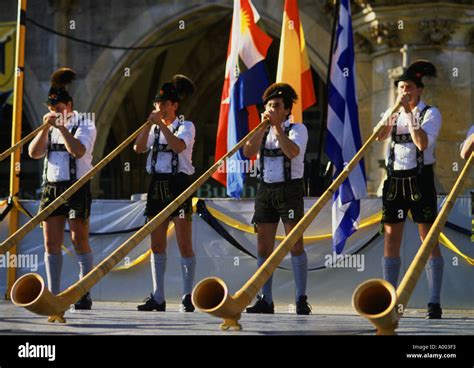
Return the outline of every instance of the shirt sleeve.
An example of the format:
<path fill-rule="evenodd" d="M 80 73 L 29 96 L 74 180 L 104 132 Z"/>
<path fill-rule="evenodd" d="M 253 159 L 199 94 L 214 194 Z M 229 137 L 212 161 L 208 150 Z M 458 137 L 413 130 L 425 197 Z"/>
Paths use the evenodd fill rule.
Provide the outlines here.
<path fill-rule="evenodd" d="M 379 116 L 381 116 L 381 120 L 385 121 L 386 120 L 390 118 L 390 112 L 391 108 L 387 109 L 384 113 Z M 393 118 L 395 118 L 399 115 L 398 114 L 396 111 L 393 115 Z"/>
<path fill-rule="evenodd" d="M 74 137 L 80 141 L 85 147 L 87 152 L 92 153 L 94 147 L 97 131 L 94 122 L 90 120 L 86 120 L 80 124 L 74 135 Z"/>
<path fill-rule="evenodd" d="M 146 150 L 145 152 L 149 150 L 153 146 L 154 140 L 154 133 L 156 126 L 157 125 L 153 124 L 149 132 L 148 138 L 146 146 Z"/>
<path fill-rule="evenodd" d="M 390 113 L 391 109 L 390 108 L 379 114 L 380 118 L 374 127 L 374 131 L 378 126 L 378 123 L 381 121 L 385 123 L 385 125 L 389 125 L 393 127 L 394 121 L 395 123 L 398 116 L 398 112 L 393 113 L 391 117 Z M 391 133 L 392 129 L 390 129 L 390 134 L 386 135 L 385 138 L 381 139 L 382 140 L 386 140 L 387 138 L 391 138 Z"/>
<path fill-rule="evenodd" d="M 423 122 L 421 127 L 428 137 L 428 147 L 432 146 L 435 143 L 441 127 L 442 119 L 441 115 L 438 109 L 432 106 L 425 114 Z"/>
<path fill-rule="evenodd" d="M 467 133 L 466 138 L 460 145 L 460 150 L 461 152 L 463 148 L 466 143 L 469 140 L 470 136 L 474 134 L 474 125 L 471 125 L 471 126 Z"/>
<path fill-rule="evenodd" d="M 306 147 L 308 139 L 308 134 L 307 129 L 305 125 L 301 123 L 302 124 L 294 124 L 292 128 L 289 133 L 289 139 L 300 147 L 300 152 L 306 150 Z"/>
<path fill-rule="evenodd" d="M 184 141 L 186 148 L 192 147 L 195 137 L 195 128 L 193 123 L 189 121 L 185 121 L 184 123 L 180 125 L 176 134 L 176 137 Z"/>
<path fill-rule="evenodd" d="M 466 136 L 466 140 L 467 139 L 472 135 L 474 134 L 474 125 L 471 125 L 470 130 L 469 128 L 468 132 Z"/>

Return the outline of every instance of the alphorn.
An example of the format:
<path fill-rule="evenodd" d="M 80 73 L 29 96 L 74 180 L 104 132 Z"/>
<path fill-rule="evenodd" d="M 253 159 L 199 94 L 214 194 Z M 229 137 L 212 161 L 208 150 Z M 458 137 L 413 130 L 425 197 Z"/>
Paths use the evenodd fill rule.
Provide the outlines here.
<path fill-rule="evenodd" d="M 65 322 L 64 312 L 97 283 L 134 248 L 157 227 L 162 223 L 198 189 L 223 164 L 225 159 L 233 155 L 260 129 L 266 126 L 267 122 L 263 121 L 249 133 L 227 153 L 215 163 L 172 202 L 131 237 L 123 243 L 83 278 L 56 296 L 48 290 L 42 277 L 34 273 L 27 274 L 19 278 L 15 283 L 11 291 L 11 300 L 15 305 L 26 308 L 36 314 L 50 316 L 48 321 Z"/>
<path fill-rule="evenodd" d="M 79 179 L 61 195 L 57 198 L 48 206 L 41 211 L 13 234 L 0 244 L 0 255 L 5 253 L 14 246 L 29 232 L 35 228 L 37 224 L 44 220 L 63 204 L 88 181 L 94 175 L 105 166 L 127 146 L 131 143 L 142 130 L 150 123 L 147 121 L 131 135 L 111 152 Z"/>
<path fill-rule="evenodd" d="M 437 244 L 440 233 L 445 224 L 456 199 L 460 192 L 464 181 L 469 171 L 470 166 L 473 161 L 474 153 L 472 153 L 455 183 L 435 221 L 415 256 L 397 289 L 392 284 L 385 280 L 379 279 L 371 279 L 364 282 L 357 287 L 353 294 L 352 302 L 354 307 L 359 314 L 373 323 L 377 330 L 377 335 L 394 335 L 399 322 L 402 317 L 406 307 L 425 266 L 433 247 Z"/>
<path fill-rule="evenodd" d="M 47 124 L 42 124 L 42 125 L 38 127 L 22 139 L 2 153 L 0 155 L 0 162 L 6 158 L 10 155 L 17 149 L 21 147 L 32 139 L 41 131 L 47 127 L 51 127 L 51 125 Z"/>
<path fill-rule="evenodd" d="M 331 198 L 336 189 L 340 186 L 361 159 L 369 146 L 375 139 L 384 126 L 387 119 L 383 118 L 377 125 L 372 134 L 344 169 L 299 222 L 241 289 L 234 294 L 236 295 L 230 295 L 227 285 L 221 278 L 215 277 L 206 278 L 199 282 L 193 290 L 192 296 L 193 304 L 202 311 L 224 320 L 220 327 L 222 330 L 233 329 L 241 331 L 242 327 L 238 322 L 244 309 L 253 299 L 284 258 L 314 219 L 320 212 L 324 206 Z M 398 103 L 390 110 L 389 117 L 402 105 Z"/>

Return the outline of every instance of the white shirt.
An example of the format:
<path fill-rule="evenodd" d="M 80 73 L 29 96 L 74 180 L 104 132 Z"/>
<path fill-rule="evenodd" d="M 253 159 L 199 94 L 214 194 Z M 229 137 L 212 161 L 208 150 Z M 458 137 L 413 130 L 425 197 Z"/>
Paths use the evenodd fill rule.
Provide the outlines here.
<path fill-rule="evenodd" d="M 304 159 L 308 138 L 308 134 L 306 126 L 303 124 L 292 124 L 288 137 L 293 142 L 299 147 L 299 154 L 291 160 L 291 179 L 298 179 L 303 177 L 304 173 Z M 264 156 L 264 167 L 263 178 L 265 183 L 275 183 L 284 181 L 284 156 L 274 157 L 270 157 Z M 275 128 L 271 127 L 265 143 L 265 148 L 270 149 L 277 149 L 281 147 L 275 134 Z M 290 125 L 289 120 L 282 123 L 283 130 Z M 260 158 L 260 152 L 258 155 L 258 161 Z"/>
<path fill-rule="evenodd" d="M 195 169 L 192 163 L 192 153 L 195 140 L 195 129 L 194 124 L 190 121 L 183 121 L 180 124 L 177 117 L 167 128 L 171 131 L 175 131 L 174 135 L 185 142 L 186 147 L 182 152 L 178 154 L 178 172 L 181 172 L 190 175 L 194 174 Z M 172 157 L 172 152 L 158 152 L 155 167 L 155 173 L 172 173 L 172 167 L 171 163 Z M 150 131 L 147 143 L 147 152 L 153 146 L 155 138 L 155 130 L 156 124 L 153 124 Z M 151 165 L 152 149 L 147 157 L 146 169 L 149 174 L 152 174 Z M 162 131 L 160 131 L 159 142 L 161 144 L 168 144 Z"/>
<path fill-rule="evenodd" d="M 474 123 L 470 128 L 467 133 L 466 138 L 461 144 L 460 146 L 460 150 L 462 150 L 464 145 L 468 140 L 470 136 L 474 134 Z M 468 158 L 467 156 L 466 160 Z"/>
<path fill-rule="evenodd" d="M 77 111 L 73 111 L 73 116 L 66 125 L 66 127 L 70 133 L 76 123 L 80 124 L 73 136 L 83 144 L 86 150 L 85 154 L 80 158 L 76 160 L 76 175 L 77 179 L 81 178 L 88 171 L 92 168 L 92 156 L 94 145 L 96 138 L 96 128 L 93 121 L 85 118 L 81 119 L 79 114 Z M 66 151 L 54 151 L 48 153 L 47 176 L 47 181 L 49 182 L 70 181 L 70 154 Z M 58 128 L 50 128 L 51 132 L 51 143 L 56 144 L 64 144 L 65 142 L 63 137 Z"/>
<path fill-rule="evenodd" d="M 436 141 L 442 122 L 442 118 L 439 110 L 435 107 L 431 107 L 426 111 L 421 128 L 428 136 L 428 147 L 423 151 L 424 163 L 426 165 L 433 164 L 435 161 L 435 149 Z M 395 144 L 395 152 L 394 170 L 409 170 L 416 167 L 416 147 L 414 143 Z M 409 134 L 409 126 L 412 116 L 402 110 L 397 119 L 397 134 Z M 421 111 L 425 108 L 426 105 L 421 99 L 417 106 L 411 111 L 417 123 L 418 123 Z M 386 164 L 387 164 L 390 151 L 390 145 L 388 145 L 386 155 Z M 387 116 L 389 111 L 384 114 Z"/>

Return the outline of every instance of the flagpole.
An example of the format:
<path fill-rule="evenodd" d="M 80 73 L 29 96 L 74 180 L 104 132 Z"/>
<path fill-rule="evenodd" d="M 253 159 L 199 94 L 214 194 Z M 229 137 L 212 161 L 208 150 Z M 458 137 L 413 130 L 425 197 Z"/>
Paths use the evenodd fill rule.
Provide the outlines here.
<path fill-rule="evenodd" d="M 25 35 L 26 29 L 26 16 L 27 0 L 18 0 L 17 28 L 16 33 L 16 46 L 14 90 L 13 102 L 12 129 L 12 134 L 11 141 L 13 146 L 20 140 L 22 127 L 22 113 L 24 78 Z M 13 198 L 18 194 L 19 188 L 20 164 L 20 158 L 21 150 L 17 150 L 11 155 L 10 178 L 10 197 Z M 10 299 L 10 291 L 16 279 L 16 267 L 7 267 L 7 278 L 5 299 Z M 18 210 L 15 205 L 10 212 L 9 223 L 9 233 L 10 235 L 16 232 L 18 228 Z M 10 249 L 10 254 L 16 254 L 17 249 L 16 246 Z"/>
<path fill-rule="evenodd" d="M 328 107 L 328 102 L 323 107 L 322 111 L 321 126 L 319 138 L 319 153 L 317 159 L 316 165 L 318 172 L 318 177 L 320 181 L 320 185 L 323 186 L 323 179 L 324 179 L 321 175 L 321 171 L 322 157 L 324 145 L 324 133 L 327 129 Z M 337 27 L 339 16 L 340 4 L 340 0 L 335 0 L 335 5 L 333 21 L 332 27 L 331 42 L 328 61 L 328 68 L 326 80 L 326 84 L 327 90 L 329 90 L 330 78 L 332 62 L 334 49 L 335 39 Z"/>

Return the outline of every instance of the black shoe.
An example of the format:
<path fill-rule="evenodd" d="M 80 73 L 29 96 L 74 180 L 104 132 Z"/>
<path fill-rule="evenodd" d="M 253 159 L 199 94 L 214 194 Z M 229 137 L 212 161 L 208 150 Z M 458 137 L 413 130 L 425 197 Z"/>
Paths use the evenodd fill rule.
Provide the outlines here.
<path fill-rule="evenodd" d="M 166 302 L 164 301 L 160 304 L 157 303 L 153 297 L 153 293 L 149 295 L 151 296 L 144 299 L 145 304 L 140 305 L 136 306 L 139 311 L 151 311 L 155 310 L 160 312 L 164 312 L 166 309 Z"/>
<path fill-rule="evenodd" d="M 265 299 L 265 295 L 261 295 L 263 296 L 257 295 L 257 300 L 255 304 L 253 306 L 246 308 L 246 312 L 248 313 L 267 314 L 274 314 L 274 303 L 268 303 Z"/>
<path fill-rule="evenodd" d="M 185 294 L 182 299 L 182 303 L 183 311 L 186 312 L 194 312 L 195 308 L 192 302 L 191 294 Z"/>
<path fill-rule="evenodd" d="M 428 307 L 426 315 L 426 319 L 441 319 L 442 314 L 442 310 L 440 304 L 438 303 L 428 303 Z"/>
<path fill-rule="evenodd" d="M 74 304 L 75 311 L 76 310 L 91 310 L 92 304 L 92 300 L 88 291 L 78 302 Z"/>
<path fill-rule="evenodd" d="M 299 297 L 296 303 L 296 313 L 299 315 L 308 315 L 312 314 L 312 309 L 311 305 L 307 302 L 307 296 L 305 295 L 303 295 Z"/>

